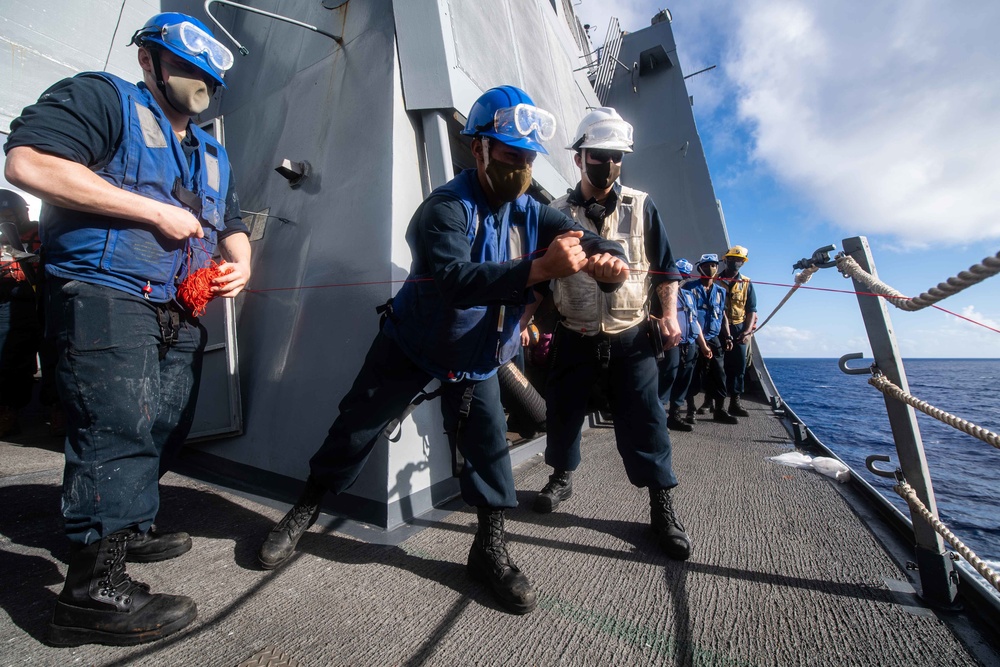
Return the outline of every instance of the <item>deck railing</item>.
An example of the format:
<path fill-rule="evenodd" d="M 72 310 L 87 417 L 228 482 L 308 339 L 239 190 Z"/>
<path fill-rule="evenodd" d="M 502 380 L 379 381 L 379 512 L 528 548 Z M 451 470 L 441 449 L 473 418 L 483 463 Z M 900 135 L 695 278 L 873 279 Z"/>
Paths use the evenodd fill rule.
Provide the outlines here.
<path fill-rule="evenodd" d="M 934 606 L 948 608 L 954 606 L 958 590 L 959 576 L 953 565 L 953 555 L 945 550 L 945 541 L 996 589 L 1000 591 L 1000 575 L 994 572 L 939 520 L 932 482 L 915 413 L 916 409 L 1000 449 L 1000 436 L 956 416 L 942 411 L 911 395 L 887 306 L 891 304 L 906 312 L 932 306 L 939 301 L 1000 272 L 1000 255 L 985 258 L 982 262 L 914 298 L 906 297 L 879 280 L 866 237 L 852 237 L 843 241 L 843 252 L 832 262 L 826 254 L 833 246 L 818 250 L 811 259 L 802 260 L 796 266 L 806 274 L 803 284 L 817 269 L 835 266 L 846 276 L 852 278 L 875 362 L 869 368 L 850 368 L 847 361 L 863 357 L 860 353 L 843 355 L 839 367 L 847 374 L 871 374 L 870 383 L 882 392 L 900 466 L 894 471 L 881 470 L 875 466 L 876 462 L 890 460 L 884 456 L 870 456 L 866 462 L 869 471 L 879 476 L 896 478 L 895 490 L 908 504 L 915 543 L 915 553 L 923 600 Z M 807 431 L 801 436 L 796 431 L 796 443 L 811 436 Z M 776 409 L 781 409 L 780 401 L 776 401 Z M 791 293 L 800 286 L 798 281 Z M 795 424 L 801 431 L 805 426 Z"/>

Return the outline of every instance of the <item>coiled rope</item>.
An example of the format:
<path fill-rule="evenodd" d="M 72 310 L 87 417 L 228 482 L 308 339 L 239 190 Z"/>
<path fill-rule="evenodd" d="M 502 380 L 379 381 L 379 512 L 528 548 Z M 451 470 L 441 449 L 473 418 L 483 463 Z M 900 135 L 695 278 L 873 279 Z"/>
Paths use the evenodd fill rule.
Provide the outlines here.
<path fill-rule="evenodd" d="M 968 269 L 928 290 L 917 297 L 908 297 L 882 282 L 867 272 L 849 255 L 841 255 L 836 258 L 838 270 L 847 277 L 853 278 L 866 285 L 873 293 L 886 297 L 888 302 L 904 311 L 916 311 L 932 305 L 988 278 L 1000 273 L 1000 251 L 994 256 L 988 257 Z"/>
<path fill-rule="evenodd" d="M 995 572 L 936 517 L 930 512 L 917 496 L 915 490 L 904 480 L 894 485 L 894 489 L 908 504 L 913 512 L 918 514 L 939 534 L 982 576 L 996 589 L 1000 592 L 1000 574 Z"/>
<path fill-rule="evenodd" d="M 966 433 L 1000 450 L 1000 436 L 973 423 L 937 408 L 922 400 L 904 391 L 890 381 L 882 374 L 871 376 L 868 382 L 884 394 L 903 402 L 920 411 L 940 421 Z"/>
<path fill-rule="evenodd" d="M 796 274 L 794 280 L 795 283 L 785 296 L 761 324 L 755 327 L 754 333 L 759 332 L 802 285 L 809 281 L 813 274 L 821 268 L 817 266 L 810 266 Z"/>

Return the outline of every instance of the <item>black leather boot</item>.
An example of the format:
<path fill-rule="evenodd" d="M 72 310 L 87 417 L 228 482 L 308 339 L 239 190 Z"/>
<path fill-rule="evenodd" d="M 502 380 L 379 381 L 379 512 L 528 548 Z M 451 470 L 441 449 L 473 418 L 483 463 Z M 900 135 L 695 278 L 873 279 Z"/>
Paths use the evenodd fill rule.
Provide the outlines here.
<path fill-rule="evenodd" d="M 185 596 L 150 594 L 148 585 L 132 580 L 125 570 L 127 547 L 134 534 L 131 530 L 123 530 L 106 537 L 98 542 L 76 550 L 71 556 L 65 584 L 57 600 L 47 638 L 49 644 L 57 646 L 77 646 L 85 644 L 133 645 L 157 640 L 181 629 L 197 617 L 196 602 Z"/>
<path fill-rule="evenodd" d="M 291 556 L 300 538 L 316 520 L 319 514 L 321 501 L 326 492 L 326 488 L 311 476 L 307 480 L 302 496 L 283 518 L 269 533 L 259 550 L 258 559 L 261 566 L 268 570 L 276 568 Z"/>
<path fill-rule="evenodd" d="M 684 418 L 684 422 L 691 425 L 695 424 L 695 407 L 693 402 L 688 402 L 686 414 Z"/>
<path fill-rule="evenodd" d="M 691 550 L 691 542 L 683 526 L 676 516 L 673 506 L 669 489 L 650 489 L 651 529 L 658 536 L 661 548 L 671 558 L 677 560 L 688 560 Z"/>
<path fill-rule="evenodd" d="M 727 412 L 724 408 L 724 399 L 715 399 L 715 406 L 713 414 L 713 420 L 717 422 L 734 425 L 738 423 L 738 419 Z"/>
<path fill-rule="evenodd" d="M 189 551 L 192 547 L 192 541 L 190 535 L 185 532 L 167 533 L 159 533 L 153 524 L 146 533 L 136 533 L 130 541 L 126 556 L 126 562 L 155 562 L 173 558 Z"/>
<path fill-rule="evenodd" d="M 539 513 L 549 513 L 555 510 L 562 501 L 566 500 L 572 496 L 572 472 L 556 470 L 549 478 L 548 482 L 534 499 L 533 510 Z"/>
<path fill-rule="evenodd" d="M 742 406 L 741 400 L 739 395 L 733 395 L 730 399 L 728 413 L 733 416 L 740 417 L 745 417 L 749 416 L 749 412 Z"/>
<path fill-rule="evenodd" d="M 693 426 L 680 418 L 679 413 L 679 408 L 672 406 L 668 413 L 668 419 L 667 423 L 668 429 L 678 431 L 689 432 L 693 430 Z"/>
<path fill-rule="evenodd" d="M 478 508 L 479 527 L 469 554 L 467 567 L 469 575 L 474 579 L 488 584 L 498 602 L 509 611 L 516 614 L 525 614 L 530 612 L 536 607 L 537 601 L 536 593 L 527 578 L 510 559 L 507 549 L 504 521 L 504 509 L 494 510 L 487 508 Z"/>

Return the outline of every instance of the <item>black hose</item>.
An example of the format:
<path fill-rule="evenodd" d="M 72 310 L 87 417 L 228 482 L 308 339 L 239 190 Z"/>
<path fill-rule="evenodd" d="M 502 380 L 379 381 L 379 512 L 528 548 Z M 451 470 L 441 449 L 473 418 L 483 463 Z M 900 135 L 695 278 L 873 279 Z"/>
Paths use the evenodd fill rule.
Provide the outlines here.
<path fill-rule="evenodd" d="M 502 402 L 509 414 L 509 427 L 524 437 L 532 437 L 545 431 L 546 409 L 544 398 L 537 392 L 512 360 L 500 367 L 497 374 L 500 388 Z"/>

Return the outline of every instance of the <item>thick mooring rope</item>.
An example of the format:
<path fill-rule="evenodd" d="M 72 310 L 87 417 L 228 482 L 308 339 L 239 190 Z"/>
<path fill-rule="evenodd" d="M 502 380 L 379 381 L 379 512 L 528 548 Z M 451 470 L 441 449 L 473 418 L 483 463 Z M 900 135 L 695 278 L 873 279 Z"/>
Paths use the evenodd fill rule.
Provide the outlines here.
<path fill-rule="evenodd" d="M 817 266 L 810 266 L 796 274 L 794 280 L 794 285 L 780 302 L 760 325 L 756 326 L 754 333 L 760 331 L 770 320 L 801 286 L 808 282 L 812 275 L 821 268 Z"/>
<path fill-rule="evenodd" d="M 894 485 L 894 489 L 908 504 L 912 510 L 918 514 L 939 534 L 981 575 L 996 589 L 1000 592 L 1000 573 L 995 572 L 987 566 L 985 562 L 970 549 L 936 517 L 930 512 L 917 496 L 913 488 L 905 480 Z"/>
<path fill-rule="evenodd" d="M 876 278 L 867 272 L 849 255 L 841 255 L 836 258 L 838 270 L 846 276 L 856 279 L 866 285 L 873 293 L 887 297 L 887 301 L 901 310 L 912 311 L 923 309 L 986 279 L 1000 273 L 1000 251 L 994 256 L 985 258 L 983 261 L 952 277 L 916 297 L 909 298 Z"/>
<path fill-rule="evenodd" d="M 873 375 L 868 382 L 884 394 L 906 403 L 912 407 L 936 419 L 987 443 L 996 448 L 1000 449 L 1000 436 L 973 423 L 937 408 L 924 401 L 913 396 L 891 382 L 883 375 Z"/>

